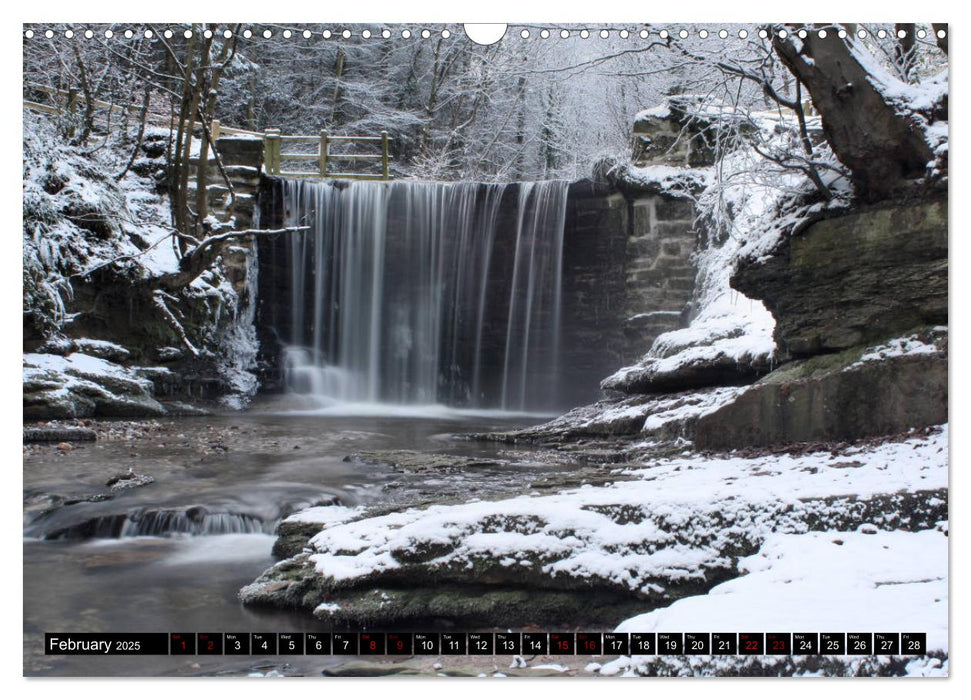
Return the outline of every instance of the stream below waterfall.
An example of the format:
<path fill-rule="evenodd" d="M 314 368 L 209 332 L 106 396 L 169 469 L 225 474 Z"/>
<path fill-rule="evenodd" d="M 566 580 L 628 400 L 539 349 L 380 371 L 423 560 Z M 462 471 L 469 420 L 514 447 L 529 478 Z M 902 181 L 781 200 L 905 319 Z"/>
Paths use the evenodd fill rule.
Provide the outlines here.
<path fill-rule="evenodd" d="M 289 675 L 315 674 L 341 657 L 136 657 L 44 656 L 44 632 L 191 632 L 302 631 L 322 628 L 310 616 L 243 608 L 236 593 L 275 561 L 271 554 L 276 524 L 290 513 L 313 504 L 372 505 L 416 505 L 518 493 L 536 479 L 576 467 L 530 459 L 528 450 L 516 449 L 511 458 L 508 445 L 465 441 L 456 434 L 514 428 L 540 421 L 536 416 L 408 408 L 406 415 L 384 415 L 374 406 L 354 417 L 295 411 L 281 412 L 271 403 L 242 414 L 160 420 L 121 425 L 148 426 L 144 433 L 76 444 L 69 452 L 50 446 L 24 452 L 24 673 L 28 675 L 239 675 L 272 668 Z M 481 458 L 482 467 L 444 474 L 432 468 L 407 471 L 382 462 L 345 457 L 382 450 L 432 452 Z M 112 494 L 105 484 L 112 476 L 131 470 L 154 477 L 154 483 Z"/>

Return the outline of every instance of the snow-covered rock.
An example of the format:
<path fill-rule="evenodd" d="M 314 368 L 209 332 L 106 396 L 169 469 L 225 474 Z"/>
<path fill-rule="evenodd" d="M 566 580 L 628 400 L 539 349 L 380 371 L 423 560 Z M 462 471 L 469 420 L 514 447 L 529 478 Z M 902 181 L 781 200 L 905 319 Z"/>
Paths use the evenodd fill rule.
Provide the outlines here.
<path fill-rule="evenodd" d="M 140 377 L 132 371 L 109 361 L 81 353 L 73 353 L 67 356 L 28 353 L 23 356 L 24 419 L 76 418 L 97 415 L 142 417 L 163 415 L 167 412 L 152 396 L 153 385 L 151 381 Z"/>

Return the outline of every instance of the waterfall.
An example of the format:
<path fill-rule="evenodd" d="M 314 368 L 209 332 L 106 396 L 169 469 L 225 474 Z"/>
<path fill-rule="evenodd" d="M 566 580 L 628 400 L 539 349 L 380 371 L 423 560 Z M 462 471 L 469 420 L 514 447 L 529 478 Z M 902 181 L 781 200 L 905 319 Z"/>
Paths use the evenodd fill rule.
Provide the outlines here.
<path fill-rule="evenodd" d="M 283 182 L 286 224 L 310 226 L 310 231 L 287 236 L 290 271 L 290 326 L 285 354 L 287 384 L 291 391 L 319 398 L 323 402 L 362 402 L 488 408 L 519 411 L 555 409 L 560 335 L 562 245 L 568 183 L 561 181 L 504 184 L 440 183 L 307 182 Z"/>

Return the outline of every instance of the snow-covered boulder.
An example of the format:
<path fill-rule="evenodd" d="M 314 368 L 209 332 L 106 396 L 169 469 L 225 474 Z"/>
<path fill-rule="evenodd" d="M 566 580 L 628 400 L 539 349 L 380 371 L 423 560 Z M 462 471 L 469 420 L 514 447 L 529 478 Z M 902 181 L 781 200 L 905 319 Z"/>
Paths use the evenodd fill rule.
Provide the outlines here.
<path fill-rule="evenodd" d="M 165 415 L 166 409 L 152 397 L 152 382 L 119 365 L 93 356 L 75 352 L 66 356 L 31 353 L 23 355 L 24 418 L 37 420 L 75 418 L 91 416 L 109 416 L 140 417 Z"/>

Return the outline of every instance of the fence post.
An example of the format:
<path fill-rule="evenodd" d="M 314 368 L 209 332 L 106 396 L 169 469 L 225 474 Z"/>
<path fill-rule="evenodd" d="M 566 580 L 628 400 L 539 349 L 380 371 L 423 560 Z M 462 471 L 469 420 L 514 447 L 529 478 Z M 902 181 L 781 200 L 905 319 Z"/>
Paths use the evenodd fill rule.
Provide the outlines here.
<path fill-rule="evenodd" d="M 385 180 L 389 179 L 389 146 L 388 131 L 381 131 L 382 145 L 382 175 Z"/>
<path fill-rule="evenodd" d="M 267 173 L 271 175 L 279 175 L 281 168 L 281 152 L 280 129 L 266 129 L 265 134 L 265 147 L 264 160 Z"/>
<path fill-rule="evenodd" d="M 326 178 L 327 176 L 329 149 L 329 132 L 325 129 L 320 131 L 319 173 L 321 178 Z"/>
<path fill-rule="evenodd" d="M 210 131 L 213 142 L 215 142 L 220 136 L 220 121 L 217 119 L 212 119 L 210 126 Z"/>

